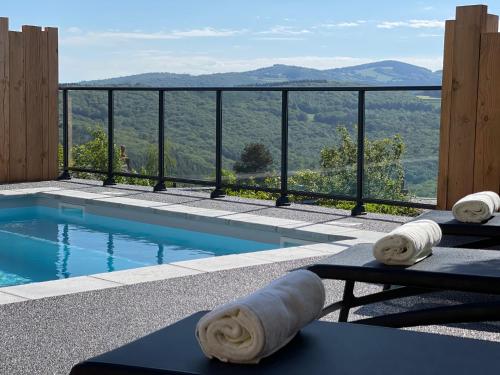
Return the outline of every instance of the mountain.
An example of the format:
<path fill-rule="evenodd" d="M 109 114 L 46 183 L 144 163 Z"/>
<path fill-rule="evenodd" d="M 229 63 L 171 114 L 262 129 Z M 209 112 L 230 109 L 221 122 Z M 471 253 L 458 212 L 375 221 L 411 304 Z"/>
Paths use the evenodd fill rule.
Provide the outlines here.
<path fill-rule="evenodd" d="M 322 70 L 302 67 L 276 64 L 272 66 L 244 72 L 221 73 L 198 75 L 167 73 L 149 73 L 91 81 L 85 81 L 78 83 L 84 85 L 97 85 L 101 86 L 112 85 L 155 86 L 179 86 L 192 87 L 258 85 L 267 85 L 277 83 L 300 81 L 334 81 L 337 86 L 339 82 L 346 84 L 369 85 L 441 85 L 442 70 L 434 72 L 425 68 L 397 61 L 387 60 L 378 62 L 348 67 Z"/>

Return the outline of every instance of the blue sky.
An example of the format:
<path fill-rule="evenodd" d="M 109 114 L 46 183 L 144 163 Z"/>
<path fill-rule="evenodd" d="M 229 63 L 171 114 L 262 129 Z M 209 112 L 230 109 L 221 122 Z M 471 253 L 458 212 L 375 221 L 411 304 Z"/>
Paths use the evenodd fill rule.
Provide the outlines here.
<path fill-rule="evenodd" d="M 416 0 L 357 0 L 353 1 L 321 0 L 254 0 L 248 1 L 228 0 L 84 0 L 2 0 L 1 16 L 10 17 L 10 30 L 17 30 L 24 24 L 59 27 L 60 81 L 65 82 L 102 78 L 149 72 L 166 72 L 198 74 L 248 70 L 279 63 L 324 69 L 358 64 L 385 59 L 396 59 L 436 70 L 441 68 L 444 20 L 454 18 L 455 6 L 468 3 L 445 0 L 424 1 Z M 500 0 L 489 1 L 489 13 L 500 14 Z"/>

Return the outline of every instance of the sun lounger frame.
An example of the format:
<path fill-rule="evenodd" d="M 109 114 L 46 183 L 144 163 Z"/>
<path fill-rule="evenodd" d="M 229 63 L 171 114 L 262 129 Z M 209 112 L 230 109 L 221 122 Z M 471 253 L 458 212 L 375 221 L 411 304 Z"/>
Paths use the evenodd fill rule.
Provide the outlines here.
<path fill-rule="evenodd" d="M 345 281 L 342 300 L 334 302 L 323 309 L 323 316 L 339 310 L 339 322 L 348 322 L 349 313 L 352 308 L 379 302 L 440 291 L 458 291 L 485 294 L 500 294 L 500 255 L 497 251 L 448 248 L 434 248 L 432 256 L 410 267 L 386 266 L 373 259 L 372 252 L 372 244 L 361 244 L 352 247 L 319 263 L 305 267 L 324 279 Z M 500 297 L 498 302 L 470 303 L 460 303 L 456 305 L 436 307 L 386 315 L 352 321 L 356 323 L 394 327 L 408 327 L 422 325 L 486 321 L 500 321 Z M 355 282 L 381 284 L 385 286 L 381 291 L 360 297 L 354 295 Z M 458 269 L 454 273 L 450 266 Z M 397 287 L 387 288 L 389 284 Z"/>
<path fill-rule="evenodd" d="M 480 237 L 481 239 L 468 240 L 460 244 L 459 247 L 470 248 L 476 248 L 480 249 L 500 245 L 500 213 L 495 213 L 491 218 L 484 222 L 479 224 L 471 223 L 464 223 L 455 219 L 451 211 L 435 210 L 431 210 L 420 215 L 414 220 L 426 219 L 435 221 L 440 227 L 444 236 L 461 236 Z"/>

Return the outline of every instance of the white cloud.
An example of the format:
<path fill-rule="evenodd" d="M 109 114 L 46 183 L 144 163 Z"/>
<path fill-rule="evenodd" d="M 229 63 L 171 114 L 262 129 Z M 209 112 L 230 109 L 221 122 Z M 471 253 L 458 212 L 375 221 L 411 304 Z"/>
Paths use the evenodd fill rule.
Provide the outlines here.
<path fill-rule="evenodd" d="M 268 30 L 258 32 L 255 34 L 284 35 L 302 35 L 311 33 L 311 31 L 306 29 L 297 29 L 289 26 L 285 26 L 277 25 Z"/>
<path fill-rule="evenodd" d="M 399 27 L 406 27 L 419 29 L 422 28 L 444 28 L 445 22 L 438 20 L 410 20 L 408 21 L 383 21 L 377 24 L 377 28 L 387 29 L 391 29 Z"/>
<path fill-rule="evenodd" d="M 445 35 L 441 34 L 437 34 L 425 33 L 421 33 L 416 36 L 424 38 L 435 37 L 442 37 Z"/>
<path fill-rule="evenodd" d="M 358 20 L 356 21 L 350 21 L 335 23 L 325 23 L 314 26 L 313 27 L 314 29 L 318 29 L 325 28 L 323 29 L 343 28 L 348 28 L 357 27 L 367 22 L 363 20 Z"/>
<path fill-rule="evenodd" d="M 62 37 L 60 41 L 62 45 L 102 44 L 109 42 L 139 40 L 171 40 L 187 38 L 228 37 L 246 32 L 247 30 L 216 29 L 212 27 L 205 27 L 205 28 L 186 30 L 175 30 L 167 32 L 162 31 L 158 32 L 144 32 L 140 31 L 126 32 L 115 30 L 102 31 L 98 32 L 90 31 L 85 33 L 81 30 L 77 28 L 70 28 L 66 31 L 72 35 Z"/>
<path fill-rule="evenodd" d="M 358 22 L 342 22 L 335 25 L 338 27 L 342 27 L 340 28 L 347 27 L 356 27 L 360 25 Z"/>
<path fill-rule="evenodd" d="M 81 33 L 83 31 L 79 28 L 74 26 L 72 27 L 67 28 L 67 30 L 66 30 L 68 33 L 77 34 Z"/>
<path fill-rule="evenodd" d="M 252 40 L 267 41 L 299 41 L 304 40 L 306 39 L 302 37 L 284 36 L 269 36 L 265 37 L 255 37 L 251 38 Z"/>

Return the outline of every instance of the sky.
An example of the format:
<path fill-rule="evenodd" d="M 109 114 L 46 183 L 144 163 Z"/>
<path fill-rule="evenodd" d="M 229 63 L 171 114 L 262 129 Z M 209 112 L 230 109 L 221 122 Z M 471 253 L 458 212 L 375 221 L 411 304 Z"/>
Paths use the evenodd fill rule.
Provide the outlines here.
<path fill-rule="evenodd" d="M 163 72 L 201 74 L 251 70 L 275 64 L 295 65 L 321 69 L 341 67 L 388 59 L 403 61 L 435 70 L 441 69 L 444 27 L 444 20 L 454 18 L 455 6 L 471 4 L 449 0 L 358 0 L 352 1 L 322 0 L 115 0 L 1 0 L 0 16 L 9 17 L 11 30 L 20 30 L 22 24 L 59 27 L 60 82 L 73 82 L 151 72 Z M 500 14 L 500 0 L 489 0 L 489 13 Z"/>

